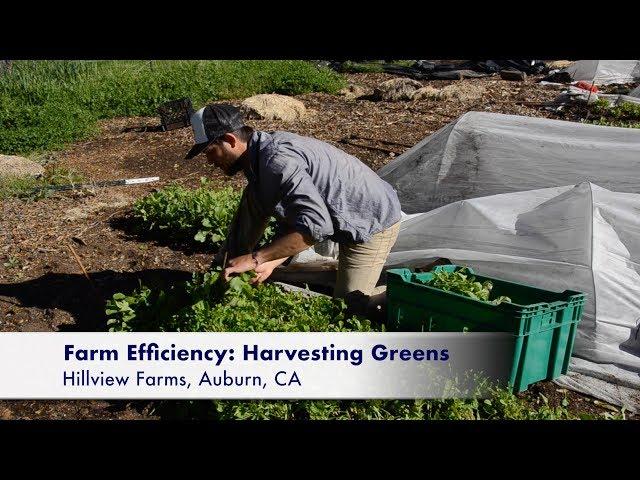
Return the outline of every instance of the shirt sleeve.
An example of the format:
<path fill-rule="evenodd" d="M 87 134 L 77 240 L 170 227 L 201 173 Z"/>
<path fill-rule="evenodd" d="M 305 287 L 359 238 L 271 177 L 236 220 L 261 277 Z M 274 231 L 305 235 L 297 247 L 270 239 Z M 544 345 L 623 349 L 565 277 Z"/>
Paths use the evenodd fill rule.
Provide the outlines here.
<path fill-rule="evenodd" d="M 271 160 L 260 176 L 260 188 L 265 205 L 269 205 L 278 214 L 283 217 L 286 224 L 296 230 L 313 238 L 315 242 L 320 242 L 334 234 L 333 223 L 326 205 L 308 173 L 301 167 L 298 161 L 284 157 L 279 157 Z"/>

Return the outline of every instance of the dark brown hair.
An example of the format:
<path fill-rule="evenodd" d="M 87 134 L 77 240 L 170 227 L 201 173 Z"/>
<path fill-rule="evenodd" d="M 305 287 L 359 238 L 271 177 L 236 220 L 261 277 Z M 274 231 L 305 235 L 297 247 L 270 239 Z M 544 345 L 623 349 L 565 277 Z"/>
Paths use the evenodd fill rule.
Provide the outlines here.
<path fill-rule="evenodd" d="M 240 139 L 243 143 L 248 143 L 254 132 L 253 128 L 245 125 L 241 128 L 232 132 L 231 133 Z"/>

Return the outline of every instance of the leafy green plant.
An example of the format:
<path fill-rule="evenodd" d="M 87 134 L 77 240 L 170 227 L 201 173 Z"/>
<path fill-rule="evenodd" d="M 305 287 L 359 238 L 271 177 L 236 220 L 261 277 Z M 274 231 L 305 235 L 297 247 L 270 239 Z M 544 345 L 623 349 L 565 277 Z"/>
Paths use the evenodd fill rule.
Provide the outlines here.
<path fill-rule="evenodd" d="M 219 245 L 225 240 L 227 230 L 233 219 L 241 198 L 241 192 L 230 187 L 220 190 L 212 189 L 206 179 L 202 177 L 200 189 L 188 189 L 178 185 L 172 185 L 144 197 L 136 202 L 133 207 L 133 219 L 139 233 L 149 233 L 159 237 L 180 241 L 204 243 L 213 247 Z M 276 221 L 272 219 L 271 224 L 267 227 L 261 240 L 260 246 L 274 236 L 273 224 Z"/>
<path fill-rule="evenodd" d="M 11 269 L 20 267 L 21 263 L 18 257 L 14 256 L 9 256 L 7 261 L 3 263 L 3 266 L 7 268 L 7 269 Z"/>
<path fill-rule="evenodd" d="M 42 183 L 34 177 L 28 176 L 2 176 L 0 179 L 0 200 L 16 197 L 19 198 L 24 198 Z"/>
<path fill-rule="evenodd" d="M 600 125 L 630 128 L 640 128 L 640 104 L 629 102 L 623 102 L 617 105 L 611 105 L 606 99 L 600 99 L 589 106 L 589 113 L 597 116 L 598 118 L 589 120 L 589 123 Z"/>
<path fill-rule="evenodd" d="M 493 285 L 491 281 L 480 282 L 469 272 L 468 268 L 464 267 L 453 272 L 449 272 L 442 270 L 433 272 L 433 279 L 423 282 L 432 287 L 467 296 L 474 299 L 484 301 L 496 305 L 505 302 L 511 303 L 511 299 L 506 296 L 501 296 L 490 301 L 490 296 Z"/>

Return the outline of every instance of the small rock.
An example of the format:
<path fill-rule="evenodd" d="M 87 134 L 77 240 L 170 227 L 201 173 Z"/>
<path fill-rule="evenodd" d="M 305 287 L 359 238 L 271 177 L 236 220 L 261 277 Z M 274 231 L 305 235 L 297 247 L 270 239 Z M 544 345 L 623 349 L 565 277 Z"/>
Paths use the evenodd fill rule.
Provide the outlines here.
<path fill-rule="evenodd" d="M 375 96 L 381 100 L 393 102 L 405 100 L 412 100 L 416 90 L 422 88 L 422 84 L 415 80 L 407 78 L 395 78 L 381 83 L 375 90 Z"/>
<path fill-rule="evenodd" d="M 448 85 L 440 90 L 439 98 L 444 99 L 456 99 L 462 101 L 474 101 L 483 97 L 486 92 L 484 87 L 474 84 L 473 81 L 463 81 Z"/>
<path fill-rule="evenodd" d="M 286 122 L 292 122 L 300 120 L 307 116 L 308 113 L 304 104 L 300 101 L 292 97 L 276 94 L 260 94 L 245 99 L 242 103 L 242 107 L 245 113 L 248 118 L 255 118 L 263 120 L 278 120 Z"/>
<path fill-rule="evenodd" d="M 500 71 L 500 76 L 503 80 L 514 81 L 526 81 L 526 73 L 518 70 L 505 69 Z"/>
<path fill-rule="evenodd" d="M 349 86 L 342 89 L 337 94 L 344 96 L 346 100 L 355 100 L 360 98 L 371 94 L 372 92 L 364 87 L 356 84 L 349 84 Z"/>
<path fill-rule="evenodd" d="M 413 95 L 413 100 L 432 99 L 439 98 L 440 94 L 440 90 L 430 86 L 426 86 L 416 90 Z"/>
<path fill-rule="evenodd" d="M 563 69 L 567 67 L 573 63 L 573 62 L 566 60 L 554 60 L 556 61 L 548 62 L 547 65 L 551 70 L 559 69 Z"/>
<path fill-rule="evenodd" d="M 0 155 L 0 177 L 5 176 L 33 176 L 37 177 L 44 174 L 44 167 L 38 163 L 23 157 L 11 155 Z"/>

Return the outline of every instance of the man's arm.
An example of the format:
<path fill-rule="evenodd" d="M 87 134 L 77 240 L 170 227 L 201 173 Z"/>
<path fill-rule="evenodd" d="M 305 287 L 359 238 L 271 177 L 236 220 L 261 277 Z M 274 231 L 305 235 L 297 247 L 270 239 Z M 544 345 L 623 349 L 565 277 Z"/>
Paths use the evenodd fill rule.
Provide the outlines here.
<path fill-rule="evenodd" d="M 233 258 L 253 251 L 260 238 L 263 234 L 268 224 L 270 215 L 262 207 L 260 198 L 256 196 L 256 193 L 251 186 L 247 186 L 243 191 L 240 203 L 232 221 L 228 229 L 224 250 L 228 251 L 229 258 Z"/>
<path fill-rule="evenodd" d="M 303 251 L 314 245 L 314 240 L 308 235 L 297 231 L 293 231 L 275 240 L 270 244 L 255 252 L 255 257 L 259 264 L 278 259 L 290 257 Z"/>
<path fill-rule="evenodd" d="M 268 277 L 276 266 L 285 262 L 287 258 L 303 251 L 314 245 L 314 241 L 309 235 L 301 233 L 297 231 L 293 231 L 277 239 L 267 246 L 255 252 L 254 255 L 249 254 L 237 257 L 229 261 L 224 272 L 225 281 L 234 273 L 242 273 L 247 271 L 254 270 L 265 278 L 258 278 L 258 281 L 262 281 Z M 260 269 L 261 265 L 265 268 Z"/>
<path fill-rule="evenodd" d="M 249 254 L 230 259 L 224 273 L 225 280 L 233 273 L 240 273 L 252 270 L 258 271 L 260 265 L 297 254 L 334 233 L 332 221 L 326 205 L 308 173 L 295 161 L 287 161 L 283 158 L 271 163 L 270 168 L 264 168 L 260 181 L 264 204 L 273 205 L 279 201 L 281 206 L 281 213 L 291 231 L 285 235 L 275 240 L 269 245 L 254 253 L 255 258 Z"/>

